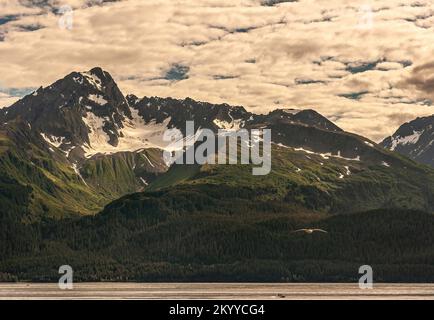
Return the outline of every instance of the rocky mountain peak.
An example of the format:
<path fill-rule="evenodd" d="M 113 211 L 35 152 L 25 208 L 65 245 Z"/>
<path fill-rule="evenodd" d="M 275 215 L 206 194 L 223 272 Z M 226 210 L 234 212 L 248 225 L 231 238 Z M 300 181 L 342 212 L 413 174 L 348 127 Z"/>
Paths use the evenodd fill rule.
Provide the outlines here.
<path fill-rule="evenodd" d="M 82 156 L 83 150 L 73 150 L 77 147 L 93 148 L 91 134 L 97 137 L 111 145 L 116 146 L 123 127 L 123 123 L 132 117 L 128 102 L 109 73 L 98 67 L 85 72 L 73 72 L 61 79 L 46 87 L 40 88 L 31 94 L 24 97 L 8 108 L 1 110 L 2 116 L 0 117 L 4 122 L 20 118 L 27 122 L 43 136 L 46 141 L 64 151 L 69 157 L 71 153 L 78 157 Z"/>
<path fill-rule="evenodd" d="M 144 97 L 140 99 L 134 95 L 124 96 L 109 73 L 97 67 L 88 71 L 71 73 L 47 87 L 39 89 L 7 108 L 0 110 L 0 118 L 6 121 L 20 119 L 26 122 L 48 142 L 50 146 L 59 149 L 64 152 L 67 158 L 75 162 L 100 154 L 110 154 L 122 152 L 132 152 L 149 148 L 164 149 L 168 144 L 162 137 L 167 128 L 179 128 L 185 135 L 186 121 L 194 121 L 196 130 L 202 128 L 231 130 L 272 127 L 276 130 L 276 138 L 284 127 L 297 126 L 306 126 L 334 132 L 343 131 L 326 118 L 313 110 L 277 109 L 266 115 L 251 113 L 241 106 L 233 106 L 225 103 L 217 104 L 198 101 L 189 97 L 182 99 L 155 97 Z"/>
<path fill-rule="evenodd" d="M 392 136 L 388 137 L 381 142 L 381 145 L 387 149 L 398 152 L 417 161 L 434 166 L 434 114 L 433 116 L 421 117 L 402 125 Z"/>

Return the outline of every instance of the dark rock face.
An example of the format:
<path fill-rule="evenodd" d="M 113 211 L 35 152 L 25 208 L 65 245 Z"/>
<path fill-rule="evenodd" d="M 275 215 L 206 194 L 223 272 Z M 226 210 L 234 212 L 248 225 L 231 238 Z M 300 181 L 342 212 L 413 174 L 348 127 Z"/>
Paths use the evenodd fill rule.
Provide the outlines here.
<path fill-rule="evenodd" d="M 187 121 L 195 121 L 195 130 L 207 128 L 216 131 L 220 129 L 272 129 L 273 151 L 278 152 L 273 165 L 280 165 L 281 172 L 294 171 L 294 163 L 302 159 L 298 166 L 311 170 L 314 183 L 328 180 L 335 189 L 347 180 L 364 185 L 351 185 L 348 197 L 358 192 L 369 193 L 370 188 L 365 185 L 375 184 L 378 192 L 386 194 L 391 184 L 383 181 L 385 174 L 391 182 L 398 178 L 406 183 L 393 192 L 393 197 L 377 197 L 371 207 L 387 202 L 391 202 L 414 184 L 425 186 L 418 178 L 412 182 L 413 175 L 425 177 L 426 168 L 391 152 L 363 137 L 346 132 L 314 110 L 277 109 L 267 114 L 255 114 L 242 107 L 196 101 L 190 98 L 182 99 L 151 97 L 139 98 L 133 95 L 124 96 L 111 76 L 100 68 L 95 68 L 87 72 L 74 72 L 45 88 L 41 88 L 7 108 L 0 109 L 0 164 L 6 178 L 4 189 L 13 189 L 11 181 L 24 181 L 33 188 L 33 196 L 41 202 L 39 211 L 61 216 L 63 202 L 68 202 L 73 213 L 78 203 L 86 203 L 85 212 L 94 212 L 104 201 L 115 199 L 126 194 L 144 190 L 169 169 L 163 159 L 163 150 L 167 144 L 162 144 L 162 136 L 167 128 L 178 128 L 185 134 Z M 405 125 L 392 137 L 385 140 L 384 145 L 426 163 L 432 163 L 433 117 L 426 117 Z M 180 171 L 172 170 L 172 174 L 162 177 L 160 186 L 183 178 L 190 171 L 184 167 Z M 432 207 L 423 199 L 416 201 L 418 206 Z M 326 201 L 327 197 L 306 202 Z M 296 184 L 303 180 L 302 174 L 296 179 Z M 318 180 L 316 175 L 321 173 L 323 177 Z M 417 193 L 413 193 L 408 198 L 413 199 Z M 236 173 L 233 179 L 240 180 Z M 410 167 L 414 173 L 407 173 Z M 47 211 L 41 206 L 49 206 Z M 55 198 L 47 202 L 50 196 Z"/>
<path fill-rule="evenodd" d="M 418 118 L 410 122 L 403 124 L 392 136 L 385 139 L 380 144 L 387 149 L 394 151 L 409 157 L 419 162 L 433 166 L 434 166 L 434 116 Z"/>
<path fill-rule="evenodd" d="M 247 128 L 253 125 L 262 124 L 266 125 L 280 122 L 285 120 L 289 123 L 297 123 L 337 132 L 342 130 L 326 118 L 313 110 L 305 110 L 277 109 L 266 115 L 256 114 L 246 111 L 244 107 L 240 106 L 231 106 L 227 104 L 214 104 L 196 101 L 190 98 L 182 100 L 169 98 L 151 97 L 145 97 L 139 100 L 135 95 L 131 95 L 126 97 L 132 107 L 139 110 L 139 114 L 143 117 L 146 122 L 156 119 L 157 122 L 161 122 L 170 117 L 170 127 L 175 127 L 184 132 L 185 124 L 187 120 L 194 120 L 196 128 L 223 129 Z"/>
<path fill-rule="evenodd" d="M 255 114 L 247 111 L 241 106 L 231 106 L 227 104 L 214 104 L 196 101 L 190 98 L 180 99 L 152 97 L 145 97 L 141 99 L 133 95 L 124 96 L 109 73 L 99 68 L 95 68 L 87 72 L 73 72 L 62 79 L 45 88 L 40 88 L 32 94 L 25 97 L 8 108 L 0 110 L 0 119 L 2 123 L 19 119 L 28 124 L 42 135 L 47 142 L 65 152 L 67 158 L 73 161 L 80 161 L 85 158 L 86 152 L 89 148 L 105 150 L 98 144 L 107 144 L 113 147 L 115 152 L 121 138 L 126 138 L 125 125 L 137 130 L 144 128 L 133 127 L 139 123 L 140 127 L 152 123 L 160 124 L 166 121 L 167 127 L 180 129 L 185 134 L 186 121 L 195 121 L 195 130 L 202 128 L 208 128 L 216 131 L 220 129 L 235 129 L 256 127 L 260 125 L 264 127 L 284 122 L 288 125 L 295 124 L 300 124 L 334 132 L 343 131 L 320 114 L 312 110 L 275 110 L 266 115 Z M 125 145 L 119 152 L 132 151 L 136 150 L 125 149 Z M 130 126 L 134 119 L 136 123 Z"/>
<path fill-rule="evenodd" d="M 314 127 L 325 130 L 337 132 L 341 132 L 344 130 L 341 129 L 325 117 L 313 110 L 309 109 L 304 110 L 288 109 L 276 109 L 271 112 L 267 115 L 258 115 L 254 118 L 252 122 L 253 124 L 262 123 L 267 123 L 272 124 L 284 122 L 289 123 L 294 123 L 301 124 Z"/>
<path fill-rule="evenodd" d="M 129 97 L 133 108 L 138 109 L 140 115 L 147 122 L 154 120 L 159 123 L 170 117 L 169 127 L 175 127 L 184 132 L 185 130 L 186 121 L 194 121 L 196 129 L 200 128 L 219 129 L 218 122 L 227 122 L 229 127 L 230 123 L 238 121 L 240 125 L 246 121 L 252 114 L 246 111 L 243 107 L 237 106 L 231 106 L 227 104 L 214 104 L 196 101 L 192 99 L 188 98 L 181 100 L 169 98 L 148 97 L 138 100 L 134 97 Z"/>
<path fill-rule="evenodd" d="M 3 110 L 0 117 L 4 123 L 18 118 L 27 122 L 49 140 L 59 145 L 62 150 L 70 152 L 75 147 L 90 143 L 89 138 L 89 129 L 83 119 L 89 113 L 105 120 L 101 129 L 109 136 L 109 143 L 114 146 L 118 144 L 119 131 L 122 127 L 122 121 L 127 117 L 131 118 L 131 113 L 125 98 L 110 75 L 100 68 L 95 68 L 89 71 L 81 73 L 73 72 L 64 78 L 45 88 L 40 88 L 32 94 L 25 97 L 8 108 Z"/>

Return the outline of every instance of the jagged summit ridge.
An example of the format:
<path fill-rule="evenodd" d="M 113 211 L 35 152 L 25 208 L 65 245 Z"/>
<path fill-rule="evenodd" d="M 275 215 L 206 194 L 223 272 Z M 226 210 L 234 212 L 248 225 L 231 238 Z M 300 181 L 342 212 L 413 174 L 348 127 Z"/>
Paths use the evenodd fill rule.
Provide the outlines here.
<path fill-rule="evenodd" d="M 140 99 L 134 95 L 124 96 L 109 73 L 98 67 L 88 71 L 71 73 L 47 87 L 38 89 L 33 93 L 23 98 L 11 106 L 0 111 L 0 117 L 3 122 L 21 119 L 37 130 L 50 145 L 63 151 L 69 160 L 76 161 L 99 154 L 111 154 L 119 152 L 131 152 L 148 148 L 164 149 L 169 144 L 162 139 L 165 130 L 169 128 L 177 128 L 184 132 L 186 120 L 194 120 L 196 128 L 224 129 L 233 130 L 257 126 L 266 127 L 281 121 L 289 125 L 296 123 L 317 127 L 324 130 L 343 131 L 327 119 L 313 110 L 277 109 L 265 115 L 251 113 L 241 106 L 232 106 L 228 104 L 215 104 L 197 101 L 191 98 L 179 99 L 155 97 L 144 97 Z"/>
<path fill-rule="evenodd" d="M 402 125 L 392 136 L 388 137 L 381 142 L 382 146 L 393 151 L 400 153 L 422 163 L 428 164 L 434 167 L 434 115 L 432 116 L 418 118 Z"/>

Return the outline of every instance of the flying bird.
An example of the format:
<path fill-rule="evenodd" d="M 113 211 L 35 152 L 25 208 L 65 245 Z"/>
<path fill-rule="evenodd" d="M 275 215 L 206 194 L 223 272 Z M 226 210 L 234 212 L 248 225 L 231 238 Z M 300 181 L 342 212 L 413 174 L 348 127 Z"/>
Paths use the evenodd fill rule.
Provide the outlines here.
<path fill-rule="evenodd" d="M 304 232 L 306 234 L 311 234 L 315 232 L 317 232 L 328 233 L 328 232 L 322 229 L 314 229 L 307 228 L 303 229 L 299 229 L 291 232 L 292 233 L 300 232 Z"/>

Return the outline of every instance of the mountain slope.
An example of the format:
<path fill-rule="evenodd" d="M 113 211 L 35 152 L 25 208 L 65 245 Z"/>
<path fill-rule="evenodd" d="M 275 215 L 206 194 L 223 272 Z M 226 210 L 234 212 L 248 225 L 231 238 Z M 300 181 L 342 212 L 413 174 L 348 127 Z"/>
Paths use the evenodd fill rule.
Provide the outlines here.
<path fill-rule="evenodd" d="M 95 68 L 89 71 L 81 73 L 75 72 L 45 88 L 41 88 L 20 100 L 8 108 L 2 110 L 2 121 L 7 122 L 19 118 L 29 123 L 51 144 L 64 151 L 71 158 L 82 157 L 85 152 L 92 153 L 92 143 L 88 126 L 92 128 L 93 122 L 103 121 L 100 131 L 93 134 L 98 134 L 110 144 L 114 146 L 118 144 L 119 134 L 118 130 L 122 125 L 122 121 L 127 117 L 132 117 L 127 102 L 110 75 L 99 68 Z"/>
<path fill-rule="evenodd" d="M 108 197 L 87 186 L 72 168 L 62 152 L 50 148 L 35 130 L 30 128 L 25 122 L 13 122 L 5 126 L 0 127 L 0 177 L 2 184 L 1 193 L 1 205 L 9 208 L 8 210 L 20 216 L 24 219 L 31 221 L 41 216 L 56 217 L 65 217 L 73 215 L 82 215 L 96 213 L 100 207 L 113 198 Z"/>
<path fill-rule="evenodd" d="M 266 123 L 270 124 L 280 121 L 286 121 L 290 123 L 302 124 L 332 131 L 343 131 L 326 118 L 313 110 L 277 109 L 265 115 L 252 113 L 247 111 L 242 106 L 231 106 L 227 104 L 214 104 L 198 101 L 188 98 L 182 100 L 169 98 L 151 97 L 145 97 L 141 100 L 130 94 L 127 99 L 132 107 L 138 110 L 138 114 L 142 117 L 146 123 L 150 121 L 156 121 L 156 123 L 166 123 L 169 128 L 177 128 L 185 134 L 186 121 L 195 121 L 195 131 L 199 128 L 207 128 L 216 131 L 219 129 L 227 129 L 234 130 L 242 128 L 248 128 L 255 125 Z"/>
<path fill-rule="evenodd" d="M 162 160 L 161 150 L 157 149 L 145 149 L 135 152 L 122 152 L 106 155 L 97 155 L 86 161 L 80 170 L 81 176 L 87 184 L 99 190 L 110 197 L 115 198 L 128 193 L 133 193 L 145 189 L 147 185 L 168 168 Z"/>
<path fill-rule="evenodd" d="M 71 215 L 94 214 L 110 201 L 128 193 L 140 191 L 152 180 L 167 169 L 162 157 L 162 149 L 144 149 L 145 144 L 131 148 L 123 133 L 134 127 L 134 119 L 127 101 L 110 75 L 98 67 L 86 72 L 74 72 L 45 88 L 41 88 L 20 100 L 11 106 L 0 110 L 1 147 L 0 151 L 1 177 L 3 185 L 4 202 L 13 202 L 14 212 L 21 211 L 24 216 L 33 218 L 47 216 L 65 217 Z M 22 191 L 20 197 L 27 197 L 23 203 L 13 200 L 19 184 L 30 191 Z"/>
<path fill-rule="evenodd" d="M 236 202 L 238 190 L 249 201 L 271 201 L 289 210 L 293 207 L 332 213 L 348 213 L 383 208 L 411 208 L 434 212 L 434 170 L 397 154 L 386 150 L 380 146 L 365 138 L 339 130 L 333 131 L 284 120 L 274 121 L 270 123 L 263 122 L 257 125 L 246 125 L 247 128 L 267 127 L 272 130 L 271 173 L 264 176 L 252 176 L 252 165 L 175 165 L 166 173 L 149 185 L 147 191 L 167 190 L 168 194 L 177 192 L 176 187 L 209 196 L 222 193 L 226 189 L 233 190 L 227 193 L 229 198 L 233 195 L 232 201 Z M 140 202 L 140 195 L 134 195 L 135 203 Z M 106 208 L 123 201 L 122 198 Z"/>
<path fill-rule="evenodd" d="M 373 265 L 377 281 L 430 281 L 434 280 L 433 255 L 434 169 L 387 150 L 367 139 L 344 131 L 313 110 L 276 110 L 265 115 L 252 114 L 241 107 L 167 98 L 123 96 L 108 73 L 98 68 L 84 73 L 73 73 L 49 87 L 40 89 L 0 113 L 0 280 L 21 280 L 50 281 L 58 278 L 58 265 L 67 264 L 73 266 L 76 280 L 102 281 L 356 281 L 360 264 Z M 272 130 L 271 173 L 263 176 L 252 176 L 253 164 L 223 165 L 202 164 L 174 165 L 168 169 L 161 157 L 166 145 L 162 135 L 168 128 L 177 128 L 184 132 L 187 120 L 195 120 L 195 130 L 202 128 L 234 130 L 267 128 Z M 310 235 L 293 231 L 319 226 L 329 232 Z"/>
<path fill-rule="evenodd" d="M 70 212 L 94 213 L 102 204 L 121 196 L 143 190 L 151 182 L 168 169 L 162 158 L 162 150 L 170 143 L 163 140 L 163 133 L 170 128 L 178 128 L 185 133 L 185 124 L 187 120 L 195 120 L 195 128 L 227 129 L 235 129 L 274 124 L 283 121 L 296 125 L 305 125 L 335 131 L 341 130 L 332 123 L 312 110 L 276 110 L 267 115 L 258 115 L 248 112 L 242 107 L 230 106 L 226 104 L 217 105 L 193 100 L 189 98 L 182 100 L 155 97 L 139 99 L 132 95 L 125 97 L 109 73 L 98 67 L 86 72 L 73 72 L 49 86 L 38 90 L 15 103 L 11 106 L 0 110 L 0 129 L 8 131 L 19 123 L 21 127 L 27 127 L 35 137 L 24 135 L 18 136 L 12 143 L 16 152 L 25 152 L 22 147 L 34 143 L 38 145 L 40 156 L 69 172 L 73 171 L 72 177 L 90 198 L 84 195 L 81 203 L 91 205 L 90 209 L 77 206 L 76 200 L 71 201 L 61 197 L 57 200 L 51 200 L 50 196 L 43 195 L 39 197 L 42 206 L 52 207 L 52 211 L 38 208 L 36 216 L 46 211 L 50 211 L 49 216 L 68 216 Z M 42 180 L 36 179 L 31 188 L 45 190 L 46 186 Z M 74 193 L 58 185 L 49 187 L 57 192 L 68 194 Z M 26 181 L 27 172 L 21 172 L 19 168 L 9 168 L 4 171 L 20 171 L 21 181 Z M 5 183 L 5 194 L 16 187 Z M 22 158 L 32 166 L 32 158 Z M 8 181 L 6 172 L 3 181 Z M 61 213 L 65 206 L 65 214 Z"/>
<path fill-rule="evenodd" d="M 434 114 L 433 116 L 418 118 L 410 122 L 403 124 L 392 136 L 385 139 L 381 142 L 382 146 L 390 150 L 395 151 L 419 162 L 430 165 L 434 167 Z"/>
<path fill-rule="evenodd" d="M 287 208 L 292 206 L 334 213 L 359 211 L 389 207 L 405 207 L 432 211 L 432 171 L 385 150 L 365 138 L 345 132 L 313 110 L 275 110 L 265 115 L 253 114 L 240 107 L 199 102 L 189 98 L 183 100 L 153 97 L 140 99 L 131 95 L 124 97 L 109 74 L 98 67 L 86 72 L 74 72 L 46 88 L 42 88 L 7 108 L 0 110 L 0 117 L 4 122 L 1 127 L 10 127 L 10 123 L 20 122 L 37 136 L 45 157 L 74 171 L 74 178 L 88 193 L 98 195 L 100 203 L 142 190 L 156 190 L 172 186 L 180 181 L 190 188 L 199 189 L 210 184 L 217 189 L 232 186 L 239 187 L 252 197 L 256 197 L 256 192 L 250 193 L 253 186 L 262 192 L 263 200 L 272 199 Z M 251 177 L 250 166 L 208 166 L 174 167 L 166 175 L 160 176 L 168 169 L 162 158 L 162 150 L 170 143 L 163 140 L 163 133 L 170 128 L 177 128 L 185 133 L 185 122 L 195 120 L 195 129 L 204 128 L 233 130 L 242 128 L 249 129 L 268 128 L 272 130 L 272 174 L 264 177 Z M 26 137 L 23 141 L 15 140 L 16 150 L 27 143 Z M 87 213 L 95 210 L 83 210 Z"/>
<path fill-rule="evenodd" d="M 147 97 L 140 99 L 132 95 L 125 97 L 109 73 L 98 67 L 86 72 L 73 72 L 62 79 L 45 88 L 41 88 L 10 106 L 0 110 L 0 123 L 6 123 L 18 119 L 27 123 L 34 129 L 53 147 L 63 151 L 68 159 L 79 167 L 84 161 L 98 154 L 106 155 L 122 152 L 133 152 L 147 148 L 163 149 L 170 143 L 163 140 L 164 131 L 171 128 L 178 128 L 185 134 L 186 121 L 195 121 L 195 129 L 206 128 L 214 130 L 247 128 L 251 126 L 265 123 L 272 124 L 280 121 L 311 126 L 332 131 L 343 131 L 327 119 L 313 110 L 276 110 L 266 115 L 260 115 L 247 112 L 243 107 L 201 102 L 188 98 L 181 100 L 169 98 Z"/>
<path fill-rule="evenodd" d="M 434 171 L 429 168 L 385 152 L 383 157 L 389 162 L 369 160 L 363 161 L 344 157 L 337 154 L 333 155 L 277 145 L 272 146 L 272 172 L 264 176 L 253 176 L 250 165 L 202 165 L 187 171 L 183 165 L 175 165 L 165 174 L 151 184 L 148 189 L 152 194 L 144 193 L 127 196 L 115 201 L 106 207 L 105 212 L 115 212 L 119 214 L 138 213 L 149 205 L 149 201 L 176 203 L 172 198 L 180 194 L 193 194 L 188 199 L 190 207 L 201 206 L 210 210 L 217 205 L 221 210 L 234 211 L 239 203 L 239 210 L 243 210 L 243 206 L 263 206 L 271 210 L 296 211 L 301 209 L 332 213 L 348 213 L 383 208 L 411 208 L 434 212 Z M 381 156 L 380 147 L 377 156 Z M 194 195 L 198 197 L 196 204 Z M 170 206 L 170 210 L 178 210 Z"/>

